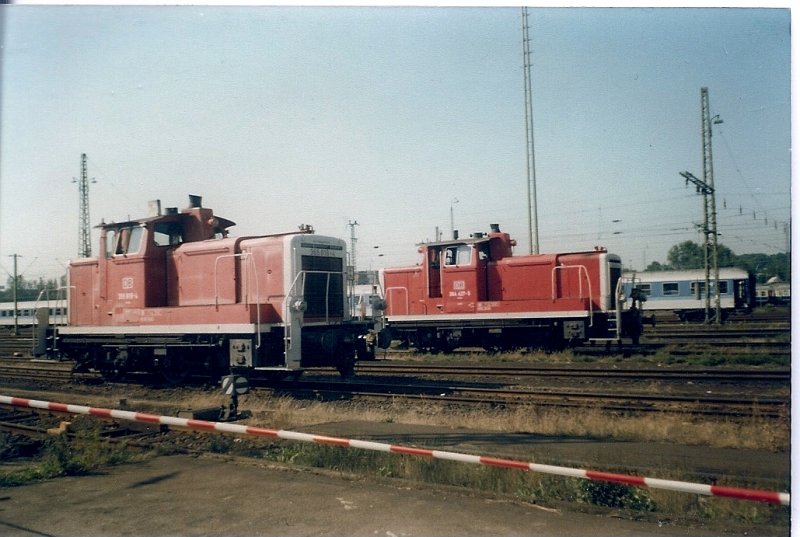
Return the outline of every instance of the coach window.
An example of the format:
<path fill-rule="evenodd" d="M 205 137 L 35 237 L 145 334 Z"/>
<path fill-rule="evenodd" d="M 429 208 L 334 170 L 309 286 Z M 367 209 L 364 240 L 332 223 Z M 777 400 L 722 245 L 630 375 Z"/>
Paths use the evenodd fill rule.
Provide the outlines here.
<path fill-rule="evenodd" d="M 673 296 L 679 294 L 679 287 L 677 282 L 671 282 L 667 283 L 662 283 L 662 292 L 663 296 Z"/>
<path fill-rule="evenodd" d="M 651 286 L 648 282 L 647 284 L 637 284 L 636 287 L 642 296 L 650 296 L 651 294 Z"/>
<path fill-rule="evenodd" d="M 690 288 L 692 296 L 700 298 L 704 296 L 705 292 L 705 282 L 691 282 Z"/>

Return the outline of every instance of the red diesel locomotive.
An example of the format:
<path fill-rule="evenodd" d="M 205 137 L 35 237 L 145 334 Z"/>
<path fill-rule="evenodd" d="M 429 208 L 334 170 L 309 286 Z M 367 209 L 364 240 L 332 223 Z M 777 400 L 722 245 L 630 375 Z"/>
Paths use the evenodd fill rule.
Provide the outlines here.
<path fill-rule="evenodd" d="M 53 350 L 76 361 L 79 367 L 98 370 L 111 377 L 130 371 L 156 371 L 176 383 L 190 372 L 226 373 L 230 371 L 261 370 L 280 375 L 301 371 L 305 366 L 334 365 L 344 377 L 352 373 L 356 357 L 372 358 L 366 337 L 374 327 L 370 322 L 351 319 L 346 296 L 346 249 L 344 240 L 314 234 L 311 227 L 302 226 L 299 232 L 262 236 L 228 237 L 228 229 L 234 222 L 215 216 L 212 210 L 201 206 L 201 197 L 190 196 L 190 207 L 181 211 L 171 208 L 161 215 L 160 202 L 150 202 L 153 216 L 119 223 L 100 223 L 100 256 L 74 260 L 69 264 L 68 325 L 52 327 L 53 339 L 40 345 L 39 352 Z"/>
<path fill-rule="evenodd" d="M 419 244 L 420 262 L 413 267 L 384 269 L 382 276 L 386 306 L 386 327 L 391 338 L 401 340 L 419 349 L 446 352 L 460 346 L 478 346 L 490 350 L 531 347 L 554 348 L 586 341 L 620 342 L 623 335 L 638 343 L 641 325 L 636 307 L 625 308 L 625 296 L 621 292 L 622 265 L 619 257 L 602 249 L 585 252 L 514 256 L 511 248 L 517 243 L 493 224 L 491 233 L 476 233 L 467 239 Z M 382 344 L 390 338 L 382 333 Z"/>

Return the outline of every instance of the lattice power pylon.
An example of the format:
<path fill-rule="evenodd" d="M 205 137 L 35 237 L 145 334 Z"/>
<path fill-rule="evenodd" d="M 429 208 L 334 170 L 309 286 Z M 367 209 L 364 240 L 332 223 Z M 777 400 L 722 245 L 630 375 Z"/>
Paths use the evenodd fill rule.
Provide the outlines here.
<path fill-rule="evenodd" d="M 80 179 L 73 178 L 73 183 L 77 182 L 79 186 L 79 257 L 91 257 L 91 243 L 90 226 L 89 203 L 89 183 L 87 169 L 87 156 L 84 152 L 81 156 L 81 174 Z"/>

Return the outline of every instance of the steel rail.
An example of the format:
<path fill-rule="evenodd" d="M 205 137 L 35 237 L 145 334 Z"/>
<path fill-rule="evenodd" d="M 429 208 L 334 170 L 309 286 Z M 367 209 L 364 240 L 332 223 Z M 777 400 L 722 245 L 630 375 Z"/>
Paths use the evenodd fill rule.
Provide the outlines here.
<path fill-rule="evenodd" d="M 627 378 L 663 380 L 726 380 L 749 381 L 791 381 L 791 372 L 788 368 L 771 370 L 741 370 L 708 368 L 696 369 L 630 368 L 584 368 L 548 366 L 466 365 L 461 364 L 445 365 L 441 364 L 429 365 L 359 362 L 356 367 L 356 372 L 360 374 L 385 374 L 394 375 L 399 374 L 471 376 L 513 376 L 558 377 Z"/>
<path fill-rule="evenodd" d="M 761 416 L 777 419 L 789 415 L 789 401 L 782 398 L 762 398 L 743 400 L 741 396 L 731 397 L 700 395 L 684 395 L 596 392 L 568 390 L 525 390 L 419 384 L 415 385 L 378 383 L 360 384 L 337 381 L 300 381 L 282 383 L 269 389 L 275 392 L 301 395 L 305 393 L 318 397 L 324 394 L 337 398 L 358 396 L 373 398 L 422 400 L 452 403 L 490 405 L 542 405 L 563 407 L 600 408 L 609 410 L 646 411 L 661 411 L 722 416 Z"/>

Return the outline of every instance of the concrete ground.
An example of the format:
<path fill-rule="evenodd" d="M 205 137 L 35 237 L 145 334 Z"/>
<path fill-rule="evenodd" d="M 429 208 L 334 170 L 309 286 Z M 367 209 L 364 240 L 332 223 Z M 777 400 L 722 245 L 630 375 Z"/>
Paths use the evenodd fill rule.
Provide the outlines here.
<path fill-rule="evenodd" d="M 616 517 L 612 509 L 595 515 L 550 509 L 463 491 L 394 480 L 375 480 L 349 475 L 282 467 L 263 463 L 218 457 L 180 456 L 162 456 L 142 463 L 111 467 L 104 473 L 80 477 L 66 477 L 19 487 L 0 489 L 0 535 L 28 536 L 197 535 L 350 535 L 357 536 L 518 535 L 581 536 L 670 535 L 720 535 L 719 529 L 677 526 L 667 521 L 633 521 Z"/>

